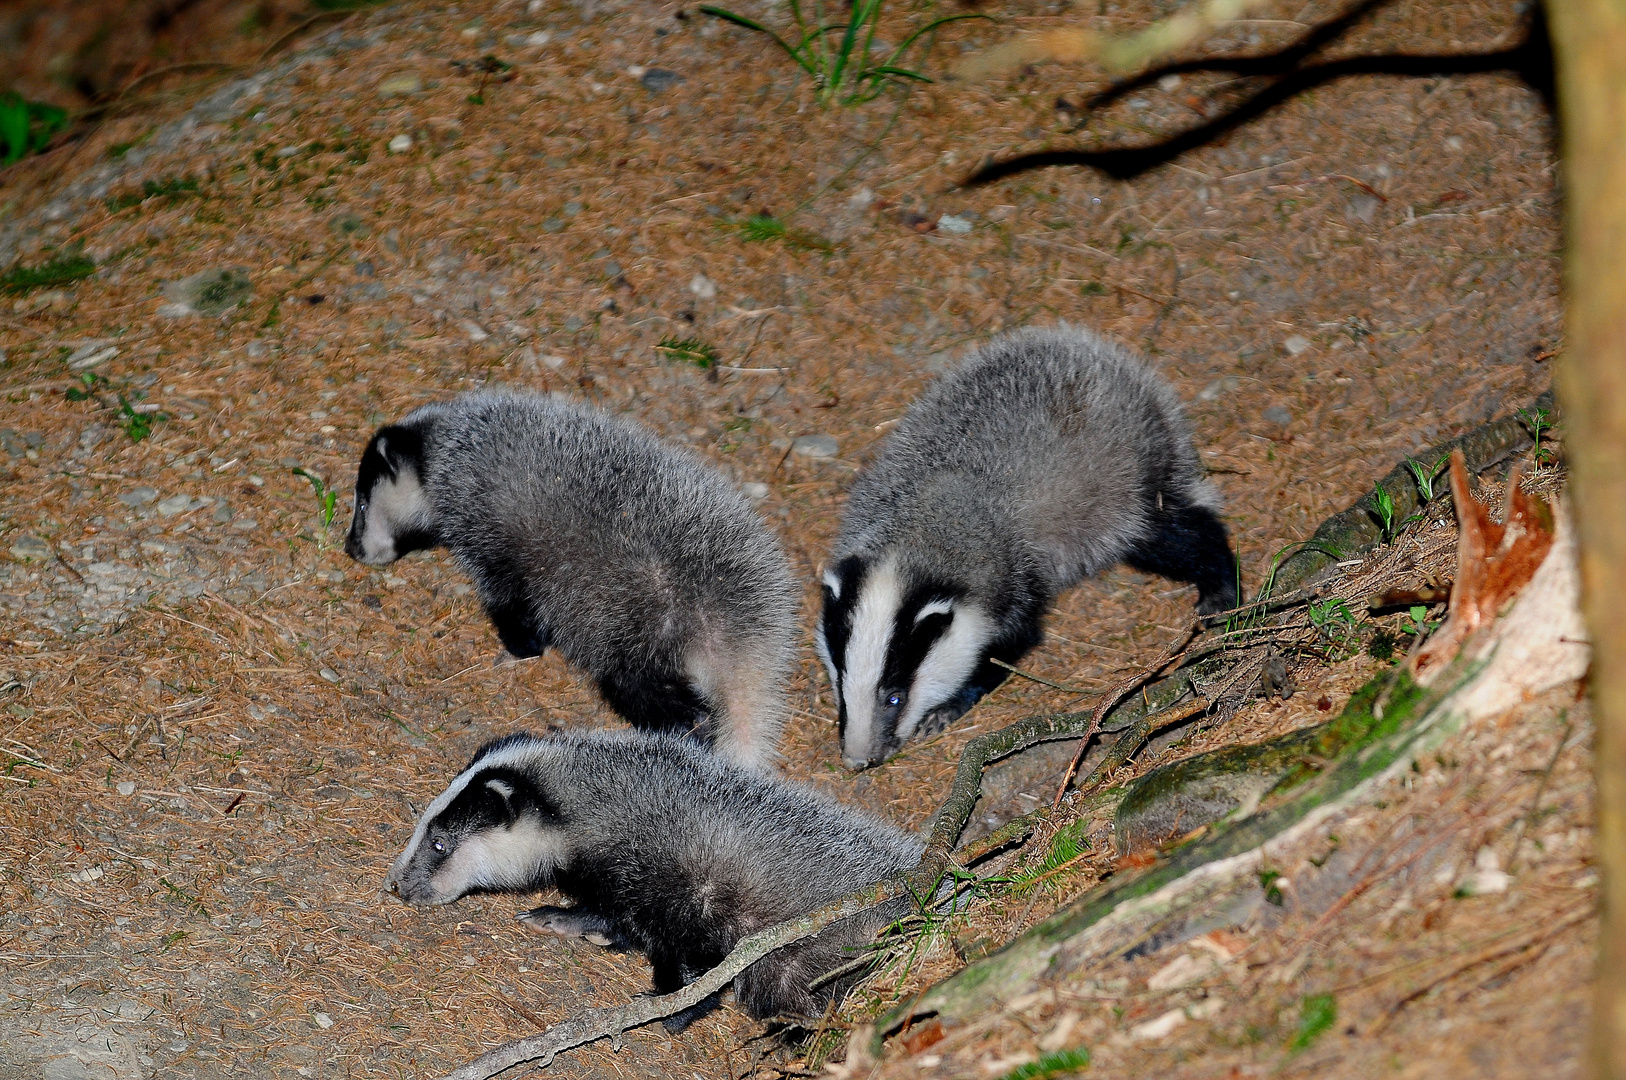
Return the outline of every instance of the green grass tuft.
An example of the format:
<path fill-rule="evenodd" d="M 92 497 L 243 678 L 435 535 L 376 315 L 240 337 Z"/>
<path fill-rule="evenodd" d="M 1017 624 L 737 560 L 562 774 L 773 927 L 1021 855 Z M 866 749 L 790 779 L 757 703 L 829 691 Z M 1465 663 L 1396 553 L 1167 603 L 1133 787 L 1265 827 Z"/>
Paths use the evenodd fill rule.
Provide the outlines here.
<path fill-rule="evenodd" d="M 95 262 L 77 252 L 61 254 L 46 262 L 32 267 L 16 264 L 0 278 L 0 292 L 10 295 L 21 295 L 34 290 L 69 284 L 89 276 L 95 271 Z"/>
<path fill-rule="evenodd" d="M 1017 1067 L 1004 1075 L 1000 1080 L 1043 1080 L 1076 1072 L 1087 1068 L 1090 1063 L 1090 1055 L 1084 1047 L 1047 1053 L 1037 1060 Z"/>
<path fill-rule="evenodd" d="M 691 364 L 702 369 L 712 369 L 718 364 L 719 355 L 715 347 L 697 338 L 684 338 L 668 337 L 663 339 L 655 346 L 656 351 L 671 357 Z"/>
<path fill-rule="evenodd" d="M 1336 1023 L 1337 1015 L 1336 998 L 1332 994 L 1306 995 L 1302 1002 L 1299 1028 L 1289 1045 L 1290 1052 L 1297 1053 L 1307 1048 Z"/>
<path fill-rule="evenodd" d="M 834 245 L 822 237 L 806 231 L 791 228 L 775 217 L 765 214 L 758 214 L 741 221 L 726 223 L 721 227 L 735 229 L 744 241 L 760 243 L 782 241 L 796 248 L 829 252 L 834 250 Z"/>
<path fill-rule="evenodd" d="M 1011 883 L 1017 888 L 1030 887 L 1086 853 L 1090 847 L 1087 834 L 1090 821 L 1082 819 L 1061 828 L 1053 836 L 1044 859 L 1035 866 L 1017 875 Z"/>
<path fill-rule="evenodd" d="M 0 93 L 0 165 L 11 165 L 26 155 L 42 151 L 53 136 L 68 125 L 67 111 L 55 106 L 29 101 L 12 92 Z"/>

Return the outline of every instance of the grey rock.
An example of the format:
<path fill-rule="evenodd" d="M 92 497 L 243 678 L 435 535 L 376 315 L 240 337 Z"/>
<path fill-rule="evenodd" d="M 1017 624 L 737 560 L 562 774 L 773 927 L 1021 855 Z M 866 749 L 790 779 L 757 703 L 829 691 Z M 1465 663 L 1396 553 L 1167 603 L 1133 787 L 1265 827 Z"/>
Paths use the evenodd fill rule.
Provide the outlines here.
<path fill-rule="evenodd" d="M 1209 382 L 1197 396 L 1197 400 L 1204 402 L 1217 400 L 1221 397 L 1234 391 L 1240 386 L 1240 378 L 1236 376 L 1225 376 Z"/>
<path fill-rule="evenodd" d="M 132 508 L 140 508 L 150 503 L 156 499 L 158 494 L 156 490 L 149 486 L 141 486 L 126 492 L 122 493 L 117 497 L 120 502 Z"/>
<path fill-rule="evenodd" d="M 117 356 L 119 352 L 118 347 L 113 345 L 110 339 L 93 339 L 81 343 L 69 356 L 66 362 L 70 371 L 81 371 L 93 368 Z"/>
<path fill-rule="evenodd" d="M 1262 414 L 1264 419 L 1273 424 L 1285 427 L 1292 422 L 1293 417 L 1291 412 L 1285 407 L 1278 405 L 1267 408 Z"/>
<path fill-rule="evenodd" d="M 670 70 L 659 68 L 647 68 L 639 78 L 640 84 L 647 90 L 653 93 L 660 93 L 686 80 L 685 76 Z"/>
<path fill-rule="evenodd" d="M 834 458 L 839 451 L 839 443 L 835 437 L 825 434 L 813 434 L 797 438 L 791 445 L 791 451 L 798 456 L 815 459 L 825 459 Z"/>
<path fill-rule="evenodd" d="M 9 548 L 11 553 L 17 560 L 42 562 L 50 560 L 54 553 L 50 543 L 33 534 L 24 534 L 16 539 Z"/>
<path fill-rule="evenodd" d="M 163 286 L 163 294 L 172 303 L 165 306 L 172 315 L 196 314 L 206 316 L 222 315 L 248 300 L 252 294 L 252 286 L 245 272 L 229 268 L 217 268 L 203 271 Z"/>
<path fill-rule="evenodd" d="M 941 233 L 952 235 L 966 235 L 972 231 L 972 221 L 966 217 L 958 215 L 944 214 L 937 220 L 937 230 Z"/>
<path fill-rule="evenodd" d="M 190 495 L 183 493 L 178 493 L 162 500 L 157 503 L 156 508 L 160 515 L 167 517 L 176 515 L 190 510 L 201 504 Z"/>

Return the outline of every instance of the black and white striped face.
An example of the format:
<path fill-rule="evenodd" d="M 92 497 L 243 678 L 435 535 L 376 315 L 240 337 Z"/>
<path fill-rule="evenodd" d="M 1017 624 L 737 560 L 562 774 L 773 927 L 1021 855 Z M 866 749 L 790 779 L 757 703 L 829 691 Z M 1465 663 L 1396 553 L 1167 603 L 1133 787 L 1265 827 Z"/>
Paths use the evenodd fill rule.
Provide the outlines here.
<path fill-rule="evenodd" d="M 425 811 L 406 847 L 394 863 L 386 880 L 386 888 L 407 903 L 424 906 L 449 904 L 472 892 L 529 892 L 548 887 L 571 854 L 567 834 L 554 809 L 523 766 L 525 759 L 536 752 L 538 741 L 527 737 L 490 743 Z"/>
<path fill-rule="evenodd" d="M 895 554 L 874 558 L 851 556 L 831 566 L 824 575 L 823 611 L 816 642 L 837 694 L 843 759 L 848 768 L 863 769 L 885 762 L 918 732 L 929 712 L 956 699 L 980 664 L 992 635 L 992 624 L 980 607 L 943 582 L 915 580 L 901 570 Z"/>
<path fill-rule="evenodd" d="M 345 546 L 346 554 L 370 566 L 385 566 L 411 551 L 438 545 L 430 506 L 422 484 L 423 435 L 417 428 L 394 424 L 375 433 L 360 461 L 355 492 L 355 511 Z"/>

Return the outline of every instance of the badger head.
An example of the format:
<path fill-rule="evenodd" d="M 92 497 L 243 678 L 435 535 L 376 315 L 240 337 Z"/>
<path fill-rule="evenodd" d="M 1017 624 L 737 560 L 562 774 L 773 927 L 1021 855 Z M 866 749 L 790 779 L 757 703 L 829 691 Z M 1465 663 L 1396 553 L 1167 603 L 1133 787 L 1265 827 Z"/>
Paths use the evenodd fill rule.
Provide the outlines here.
<path fill-rule="evenodd" d="M 849 556 L 833 564 L 823 576 L 823 612 L 816 634 L 817 649 L 828 670 L 837 697 L 843 760 L 850 769 L 865 769 L 892 757 L 910 738 L 941 725 L 927 721 L 946 707 L 957 717 L 977 695 L 967 696 L 970 680 L 984 659 L 994 628 L 985 610 L 956 587 L 906 570 L 894 554 Z"/>
<path fill-rule="evenodd" d="M 425 811 L 405 849 L 395 861 L 386 880 L 386 889 L 410 904 L 425 906 L 449 904 L 472 892 L 530 892 L 551 886 L 558 869 L 568 861 L 570 850 L 566 828 L 526 762 L 544 744 L 531 736 L 513 736 L 484 746 L 469 765 Z"/>
<path fill-rule="evenodd" d="M 370 566 L 385 566 L 411 551 L 432 547 L 438 543 L 429 502 L 423 486 L 425 427 L 408 422 L 384 427 L 374 434 L 361 459 L 356 485 L 354 515 L 344 547 L 349 556 Z"/>

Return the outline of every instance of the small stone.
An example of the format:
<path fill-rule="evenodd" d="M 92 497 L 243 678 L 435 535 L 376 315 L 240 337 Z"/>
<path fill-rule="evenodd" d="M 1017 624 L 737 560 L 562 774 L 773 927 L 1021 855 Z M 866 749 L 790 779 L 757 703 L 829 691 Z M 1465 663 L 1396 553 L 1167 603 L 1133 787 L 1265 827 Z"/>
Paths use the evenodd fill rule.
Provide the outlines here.
<path fill-rule="evenodd" d="M 233 514 L 228 502 L 220 501 L 216 506 L 211 515 L 211 520 L 216 524 L 225 524 L 232 520 Z"/>
<path fill-rule="evenodd" d="M 127 797 L 132 796 L 136 789 L 136 784 L 132 781 L 121 781 L 116 786 L 116 790 L 119 795 Z"/>
<path fill-rule="evenodd" d="M 411 135 L 404 133 L 392 137 L 388 144 L 388 151 L 395 154 L 406 153 L 412 149 L 414 144 Z"/>
<path fill-rule="evenodd" d="M 647 90 L 653 93 L 660 93 L 686 80 L 685 76 L 670 70 L 659 68 L 648 68 L 637 77 L 641 85 Z"/>
<path fill-rule="evenodd" d="M 1266 421 L 1276 425 L 1285 427 L 1291 423 L 1293 418 L 1291 412 L 1284 407 L 1278 405 L 1265 409 L 1262 415 Z"/>
<path fill-rule="evenodd" d="M 288 145 L 278 149 L 274 156 L 280 159 L 287 159 L 296 156 L 301 153 L 303 147 L 296 145 Z"/>
<path fill-rule="evenodd" d="M 122 493 L 117 497 L 120 502 L 132 508 L 137 508 L 147 505 L 156 499 L 158 494 L 156 490 L 149 486 L 140 486 L 129 491 Z"/>
<path fill-rule="evenodd" d="M 160 515 L 167 517 L 182 513 L 194 508 L 194 502 L 192 496 L 184 493 L 179 493 L 158 502 L 155 508 Z"/>
<path fill-rule="evenodd" d="M 387 77 L 379 82 L 377 89 L 379 96 L 386 98 L 399 97 L 419 93 L 422 89 L 422 82 L 418 75 L 411 73 L 404 73 Z"/>
<path fill-rule="evenodd" d="M 563 367 L 568 362 L 568 358 L 562 355 L 555 353 L 545 355 L 541 358 L 543 363 L 552 369 L 557 370 Z"/>
<path fill-rule="evenodd" d="M 1453 151 L 1460 151 L 1464 145 L 1462 138 L 1458 136 L 1450 136 L 1444 141 L 1447 148 Z"/>
<path fill-rule="evenodd" d="M 688 288 L 690 292 L 698 298 L 704 300 L 714 300 L 718 294 L 717 285 L 703 274 L 696 274 L 689 283 Z"/>
<path fill-rule="evenodd" d="M 1204 402 L 1214 401 L 1240 387 L 1240 378 L 1236 376 L 1225 376 L 1209 382 L 1197 396 L 1197 400 Z"/>
<path fill-rule="evenodd" d="M 252 285 L 245 272 L 229 268 L 218 268 L 201 271 L 186 278 L 165 284 L 161 290 L 170 303 L 159 310 L 162 315 L 175 315 L 194 314 L 212 317 L 222 315 L 248 300 L 252 293 Z"/>
<path fill-rule="evenodd" d="M 331 683 L 337 684 L 340 680 L 339 674 L 330 669 L 325 667 L 319 670 L 319 675 L 325 680 Z"/>
<path fill-rule="evenodd" d="M 1487 846 L 1480 848 L 1475 857 L 1475 869 L 1466 876 L 1457 888 L 1460 894 L 1467 896 L 1493 895 L 1506 892 L 1513 878 L 1500 868 L 1499 856 L 1494 849 Z"/>
<path fill-rule="evenodd" d="M 1283 343 L 1283 347 L 1290 355 L 1295 356 L 1301 355 L 1311 347 L 1311 342 L 1305 336 L 1296 334 L 1288 337 Z"/>
<path fill-rule="evenodd" d="M 839 450 L 839 443 L 835 437 L 823 433 L 798 437 L 791 445 L 791 451 L 798 456 L 816 459 L 827 459 L 836 457 Z"/>
<path fill-rule="evenodd" d="M 862 186 L 848 198 L 847 204 L 856 209 L 865 209 L 875 202 L 875 192 L 867 186 Z"/>
<path fill-rule="evenodd" d="M 470 341 L 476 343 L 484 342 L 490 338 L 490 334 L 483 328 L 471 320 L 462 320 L 462 326 Z"/>
<path fill-rule="evenodd" d="M 1368 194 L 1362 193 L 1354 196 L 1348 200 L 1344 215 L 1347 221 L 1354 223 L 1371 223 L 1379 206 L 1379 200 Z"/>
<path fill-rule="evenodd" d="M 1171 73 L 1160 78 L 1157 84 L 1159 89 L 1165 92 L 1172 92 L 1180 87 L 1183 78 L 1177 73 Z"/>
<path fill-rule="evenodd" d="M 1131 1039 L 1138 1041 L 1156 1040 L 1166 1037 L 1176 1028 L 1186 1021 L 1187 1017 L 1184 1009 L 1178 1008 L 1164 1013 L 1156 1018 L 1133 1027 L 1129 1032 Z"/>
<path fill-rule="evenodd" d="M 95 866 L 69 874 L 69 880 L 73 882 L 83 884 L 95 881 L 104 877 L 105 872 L 101 866 Z"/>
<path fill-rule="evenodd" d="M 318 1026 L 325 1030 L 333 1027 L 336 1023 L 329 1014 L 323 1011 L 315 1011 L 312 1015 L 313 1019 Z"/>
<path fill-rule="evenodd" d="M 556 216 L 552 216 L 545 219 L 542 224 L 543 231 L 547 233 L 556 233 L 562 231 L 566 227 L 566 223 L 563 218 Z"/>
<path fill-rule="evenodd" d="M 972 231 L 972 221 L 960 215 L 943 214 L 937 221 L 937 230 L 950 235 L 966 235 Z"/>
<path fill-rule="evenodd" d="M 53 550 L 48 542 L 32 534 L 24 534 L 11 544 L 10 551 L 13 557 L 21 561 L 49 561 L 53 555 Z"/>
<path fill-rule="evenodd" d="M 768 484 L 757 482 L 748 482 L 741 484 L 741 492 L 753 502 L 761 502 L 771 493 Z"/>
<path fill-rule="evenodd" d="M 529 47 L 540 47 L 548 44 L 551 40 L 551 34 L 547 31 L 537 31 L 528 35 L 525 39 L 525 45 Z"/>
<path fill-rule="evenodd" d="M 117 356 L 120 350 L 105 339 L 83 342 L 67 359 L 67 365 L 70 371 L 81 371 L 96 367 Z"/>
<path fill-rule="evenodd" d="M 565 203 L 562 209 L 563 215 L 568 218 L 576 216 L 581 213 L 584 207 L 580 201 L 574 200 L 570 200 Z"/>

